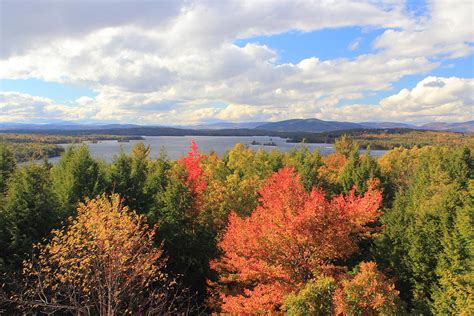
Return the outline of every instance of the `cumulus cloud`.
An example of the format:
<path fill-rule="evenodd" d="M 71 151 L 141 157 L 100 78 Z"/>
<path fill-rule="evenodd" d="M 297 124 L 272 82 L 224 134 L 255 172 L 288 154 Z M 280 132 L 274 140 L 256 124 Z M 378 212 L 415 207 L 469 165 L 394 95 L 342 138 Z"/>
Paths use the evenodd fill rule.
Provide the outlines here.
<path fill-rule="evenodd" d="M 440 59 L 468 55 L 472 38 L 472 20 L 462 3 L 446 9 L 442 3 L 432 3 L 430 16 L 415 17 L 405 12 L 404 3 L 397 1 L 220 1 L 211 2 L 189 1 L 135 1 L 97 1 L 91 2 L 63 1 L 26 2 L 5 0 L 1 2 L 1 39 L 4 44 L 0 50 L 0 78 L 17 79 L 37 78 L 48 81 L 77 84 L 93 89 L 97 94 L 96 98 L 83 97 L 67 105 L 23 95 L 24 103 L 12 100 L 19 97 L 11 94 L 2 99 L 3 104 L 9 104 L 8 110 L 17 105 L 19 113 L 3 112 L 3 120 L 34 119 L 41 116 L 67 119 L 180 124 L 219 119 L 238 121 L 273 120 L 300 117 L 316 117 L 323 118 L 343 117 L 354 120 L 350 113 L 358 106 L 338 108 L 340 100 L 361 98 L 368 94 L 391 89 L 394 82 L 407 75 L 426 73 L 440 65 Z M 320 60 L 316 55 L 294 63 L 277 64 L 278 53 L 269 46 L 249 43 L 241 48 L 233 43 L 237 39 L 257 35 L 271 35 L 293 30 L 306 31 L 354 25 L 388 29 L 373 43 L 377 51 L 350 59 Z M 370 112 L 383 114 L 389 100 L 383 100 Z M 425 88 L 446 88 L 439 83 L 429 81 Z M 40 112 L 20 111 L 34 103 Z M 466 99 L 460 103 L 450 102 L 457 110 Z M 415 108 L 421 102 L 410 101 Z"/>
<path fill-rule="evenodd" d="M 390 96 L 383 99 L 376 105 L 355 105 L 342 107 L 335 110 L 331 118 L 338 119 L 368 121 L 374 120 L 385 121 L 402 121 L 416 123 L 421 123 L 429 121 L 449 121 L 451 122 L 472 120 L 474 116 L 474 79 L 467 79 L 452 77 L 433 77 L 429 76 L 422 80 L 412 89 L 403 89 L 396 94 Z"/>
<path fill-rule="evenodd" d="M 472 44 L 474 41 L 474 17 L 473 13 L 474 9 L 474 3 L 463 0 L 453 0 L 447 1 L 439 0 L 430 2 L 430 9 L 429 16 L 418 23 L 415 28 L 410 28 L 398 30 L 394 29 L 387 30 L 374 43 L 375 48 L 385 49 L 388 53 L 398 56 L 427 56 L 457 58 L 467 56 L 473 52 Z"/>
<path fill-rule="evenodd" d="M 136 117 L 141 116 L 141 123 L 158 123 L 166 125 L 174 121 L 192 124 L 214 119 L 234 121 L 254 121 L 279 120 L 304 117 L 310 114 L 314 117 L 329 120 L 356 121 L 390 121 L 409 122 L 417 124 L 429 121 L 448 121 L 453 122 L 471 120 L 474 115 L 474 79 L 465 79 L 453 77 L 427 77 L 422 80 L 412 89 L 402 89 L 397 93 L 383 99 L 377 104 L 359 104 L 336 107 L 339 97 L 330 97 L 321 99 L 316 107 L 306 107 L 302 104 L 278 107 L 241 104 L 231 104 L 218 108 L 208 106 L 206 102 L 200 103 L 196 101 L 181 104 L 175 103 L 167 104 L 164 100 L 163 104 L 155 104 L 145 99 L 135 101 L 142 105 L 138 107 L 121 107 L 121 103 L 106 107 L 99 106 L 103 96 L 96 98 L 82 97 L 76 100 L 77 106 L 73 107 L 55 103 L 53 100 L 14 92 L 0 92 L 0 121 L 13 121 L 22 119 L 44 121 L 51 117 L 64 118 L 71 120 L 121 121 L 126 122 L 134 121 Z M 361 96 L 356 94 L 343 96 L 348 99 L 356 99 Z M 112 98 L 105 97 L 105 101 Z"/>
<path fill-rule="evenodd" d="M 78 106 L 68 106 L 61 104 L 59 104 L 48 98 L 33 96 L 27 94 L 12 91 L 8 92 L 0 92 L 0 122 L 13 122 L 36 121 L 45 122 L 54 118 L 58 119 L 79 120 L 83 120 L 94 114 L 97 110 L 94 105 L 84 103 L 85 100 L 83 96 L 78 102 Z"/>

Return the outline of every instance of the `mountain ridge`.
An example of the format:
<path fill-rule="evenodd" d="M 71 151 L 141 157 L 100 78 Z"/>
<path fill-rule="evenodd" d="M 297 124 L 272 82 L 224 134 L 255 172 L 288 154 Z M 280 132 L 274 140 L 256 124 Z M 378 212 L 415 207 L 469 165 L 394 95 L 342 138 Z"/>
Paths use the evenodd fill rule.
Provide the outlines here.
<path fill-rule="evenodd" d="M 154 127 L 187 130 L 238 130 L 242 129 L 259 131 L 288 132 L 295 132 L 316 133 L 356 129 L 392 129 L 401 128 L 468 133 L 474 133 L 474 120 L 463 122 L 433 122 L 420 125 L 416 125 L 407 123 L 391 122 L 361 122 L 357 123 L 351 122 L 329 121 L 312 118 L 310 119 L 293 119 L 274 122 L 246 122 L 242 123 L 226 122 L 221 122 L 188 126 L 141 125 L 137 124 L 125 124 L 115 123 L 101 124 L 97 123 L 91 124 L 82 124 L 74 122 L 48 123 L 41 124 L 8 122 L 0 123 L 0 131 L 22 130 L 31 132 L 49 130 L 79 131 L 84 130 L 102 130 L 119 129 L 142 128 Z"/>

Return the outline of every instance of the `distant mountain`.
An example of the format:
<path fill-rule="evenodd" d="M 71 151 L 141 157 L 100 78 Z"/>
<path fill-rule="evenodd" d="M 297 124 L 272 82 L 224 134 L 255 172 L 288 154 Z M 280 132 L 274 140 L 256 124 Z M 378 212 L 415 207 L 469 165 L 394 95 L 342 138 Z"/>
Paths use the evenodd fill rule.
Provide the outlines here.
<path fill-rule="evenodd" d="M 265 122 L 247 122 L 243 123 L 223 122 L 218 122 L 220 123 L 203 124 L 191 126 L 186 126 L 186 128 L 195 129 L 206 129 L 211 130 L 230 129 L 252 129 L 256 127 L 267 123 Z"/>
<path fill-rule="evenodd" d="M 419 126 L 407 123 L 389 122 L 365 122 L 355 123 L 347 122 L 327 121 L 316 119 L 294 119 L 282 121 L 267 123 L 257 126 L 256 129 L 272 131 L 285 132 L 327 132 L 351 129 L 368 129 L 398 129 L 400 128 L 432 130 L 468 133 L 474 133 L 474 121 L 470 121 L 457 123 L 448 123 L 442 122 L 430 123 Z"/>
<path fill-rule="evenodd" d="M 73 131 L 77 132 L 93 130 L 98 133 L 107 130 L 106 132 L 132 129 L 139 130 L 143 130 L 156 129 L 162 132 L 172 130 L 172 133 L 185 134 L 185 131 L 223 131 L 230 134 L 235 133 L 236 130 L 246 130 L 241 133 L 247 135 L 251 134 L 252 129 L 255 135 L 259 135 L 261 131 L 290 133 L 295 132 L 316 133 L 337 131 L 353 129 L 409 129 L 430 130 L 469 133 L 474 133 L 474 121 L 470 121 L 457 123 L 435 122 L 426 124 L 419 126 L 405 123 L 389 122 L 365 122 L 355 123 L 349 122 L 327 121 L 312 118 L 314 119 L 294 119 L 275 122 L 250 122 L 244 123 L 222 122 L 189 126 L 151 126 L 131 124 L 102 124 L 98 123 L 90 124 L 81 124 L 73 122 L 64 122 L 60 121 L 44 124 L 33 124 L 10 122 L 6 122 L 0 123 L 0 131 L 21 131 L 25 132 L 64 131 Z M 180 133 L 175 131 L 180 129 Z"/>
<path fill-rule="evenodd" d="M 410 124 L 393 122 L 361 122 L 357 123 L 369 128 L 379 129 L 383 129 L 404 128 L 409 128 L 414 129 L 419 128 L 418 126 Z"/>
<path fill-rule="evenodd" d="M 324 132 L 340 130 L 363 128 L 367 128 L 364 125 L 355 123 L 345 122 L 329 121 L 325 121 L 317 119 L 292 119 L 283 121 L 267 123 L 257 126 L 256 129 L 272 131 L 285 132 Z"/>
<path fill-rule="evenodd" d="M 455 132 L 470 133 L 474 133 L 474 121 L 467 121 L 465 122 L 455 123 L 437 122 L 425 124 L 419 127 L 420 129 L 431 130 L 446 131 Z"/>

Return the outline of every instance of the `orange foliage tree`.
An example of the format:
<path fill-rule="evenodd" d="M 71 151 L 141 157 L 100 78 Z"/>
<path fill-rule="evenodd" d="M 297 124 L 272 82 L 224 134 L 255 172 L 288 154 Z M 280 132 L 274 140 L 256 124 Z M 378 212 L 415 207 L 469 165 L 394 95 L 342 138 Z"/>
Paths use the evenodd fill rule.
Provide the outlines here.
<path fill-rule="evenodd" d="M 363 196 L 356 196 L 352 190 L 347 196 L 338 195 L 331 200 L 326 199 L 324 193 L 315 189 L 308 193 L 304 190 L 299 177 L 293 169 L 283 168 L 270 177 L 259 192 L 261 196 L 259 205 L 249 217 L 241 218 L 234 213 L 230 215 L 228 227 L 219 243 L 223 254 L 220 259 L 211 262 L 211 266 L 219 273 L 219 289 L 222 302 L 221 308 L 225 312 L 243 313 L 247 312 L 280 311 L 286 295 L 302 288 L 307 281 L 323 274 L 332 274 L 336 272 L 336 262 L 349 256 L 358 250 L 358 239 L 370 231 L 366 224 L 374 222 L 379 214 L 378 208 L 381 202 L 381 193 L 370 188 Z"/>
<path fill-rule="evenodd" d="M 375 262 L 362 262 L 359 266 L 359 272 L 352 278 L 341 281 L 341 287 L 336 291 L 334 301 L 336 314 L 341 315 L 395 315 L 397 311 L 397 304 L 399 292 L 395 288 L 394 283 L 386 278 L 382 273 L 377 270 L 377 266 Z"/>
<path fill-rule="evenodd" d="M 25 276 L 24 293 L 15 299 L 24 307 L 48 313 L 60 311 L 81 314 L 108 315 L 135 314 L 143 315 L 173 311 L 176 306 L 170 301 L 178 301 L 177 288 L 174 281 L 169 279 L 164 272 L 166 260 L 162 255 L 162 250 L 153 246 L 154 230 L 147 227 L 143 217 L 122 207 L 120 197 L 114 194 L 110 199 L 104 195 L 79 205 L 76 219 L 71 219 L 68 227 L 53 231 L 51 241 L 44 245 L 36 245 L 37 257 L 25 262 L 23 271 Z"/>
<path fill-rule="evenodd" d="M 347 162 L 347 157 L 339 153 L 332 153 L 324 158 L 324 165 L 320 167 L 319 172 L 319 176 L 323 178 L 326 182 L 333 186 L 337 184 L 340 176 Z"/>
<path fill-rule="evenodd" d="M 203 170 L 201 166 L 202 155 L 199 153 L 197 144 L 193 139 L 189 150 L 187 155 L 179 160 L 178 163 L 182 165 L 185 169 L 186 173 L 186 183 L 189 187 L 193 193 L 194 193 L 199 197 L 201 197 L 202 193 L 206 188 L 207 184 L 204 178 L 203 174 Z"/>

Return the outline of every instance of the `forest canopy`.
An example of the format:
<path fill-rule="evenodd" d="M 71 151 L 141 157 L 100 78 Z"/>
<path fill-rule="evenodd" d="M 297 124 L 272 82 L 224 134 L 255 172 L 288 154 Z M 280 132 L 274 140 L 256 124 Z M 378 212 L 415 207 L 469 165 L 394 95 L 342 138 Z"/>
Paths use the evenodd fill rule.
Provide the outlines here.
<path fill-rule="evenodd" d="M 474 313 L 473 280 L 474 161 L 472 148 L 433 146 L 407 148 L 397 147 L 376 158 L 367 153 L 360 155 L 357 144 L 350 136 L 336 140 L 335 153 L 324 156 L 303 146 L 288 152 L 253 150 L 239 143 L 222 156 L 199 151 L 198 144 L 192 143 L 188 154 L 175 161 L 168 159 L 165 152 L 151 158 L 150 148 L 139 142 L 130 153 L 120 152 L 109 164 L 94 158 L 86 145 L 69 147 L 55 166 L 46 162 L 19 164 L 10 146 L 0 145 L 0 309 L 7 313 L 88 313 L 93 315 L 230 313 L 286 313 L 290 315 L 391 315 L 408 313 L 430 315 L 470 315 Z"/>

